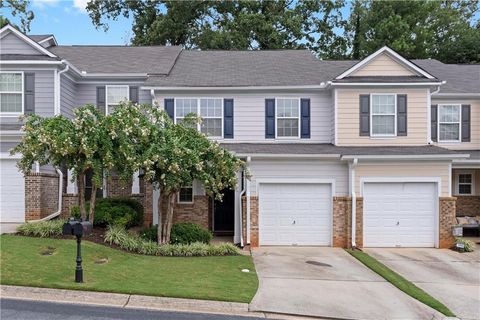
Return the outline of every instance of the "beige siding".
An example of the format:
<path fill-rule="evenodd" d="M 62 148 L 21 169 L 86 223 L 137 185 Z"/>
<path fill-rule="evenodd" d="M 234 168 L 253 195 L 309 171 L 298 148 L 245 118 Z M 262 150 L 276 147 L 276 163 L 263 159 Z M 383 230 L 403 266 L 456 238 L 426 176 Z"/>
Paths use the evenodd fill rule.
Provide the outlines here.
<path fill-rule="evenodd" d="M 440 178 L 441 182 L 441 196 L 449 196 L 449 191 L 450 167 L 448 162 L 410 162 L 408 163 L 379 163 L 359 164 L 355 170 L 355 191 L 358 196 L 362 196 L 360 183 L 362 178 L 381 177 L 420 177 L 425 178 L 429 177 Z"/>
<path fill-rule="evenodd" d="M 469 150 L 480 149 L 480 100 L 461 100 L 457 99 L 453 100 L 439 99 L 432 98 L 432 104 L 469 104 L 471 107 L 471 142 L 445 143 L 441 143 L 443 142 L 435 143 L 439 146 L 455 150 Z"/>
<path fill-rule="evenodd" d="M 428 104 L 428 91 L 425 89 L 402 88 L 389 89 L 367 88 L 363 89 L 338 89 L 337 102 L 338 127 L 337 132 L 338 145 L 361 145 L 365 146 L 380 145 L 427 145 L 428 122 L 427 115 L 429 111 Z M 407 94 L 407 127 L 408 135 L 404 136 L 384 138 L 377 138 L 359 135 L 359 98 L 360 94 L 368 94 L 370 93 L 386 93 Z"/>
<path fill-rule="evenodd" d="M 416 74 L 406 68 L 402 65 L 394 60 L 387 54 L 383 53 L 375 58 L 367 64 L 360 69 L 354 72 L 351 76 L 407 76 L 414 75 Z"/>
<path fill-rule="evenodd" d="M 474 194 L 472 195 L 480 196 L 480 169 L 454 169 L 452 175 L 452 195 L 456 196 L 457 192 L 457 173 L 462 172 L 472 172 L 473 170 L 473 182 Z"/>

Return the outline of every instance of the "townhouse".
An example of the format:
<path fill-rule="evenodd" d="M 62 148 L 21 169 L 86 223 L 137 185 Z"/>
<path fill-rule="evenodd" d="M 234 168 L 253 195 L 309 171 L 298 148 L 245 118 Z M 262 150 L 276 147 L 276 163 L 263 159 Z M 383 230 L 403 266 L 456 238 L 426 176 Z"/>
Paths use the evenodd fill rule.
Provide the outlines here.
<path fill-rule="evenodd" d="M 175 209 L 175 221 L 194 222 L 221 235 L 229 235 L 239 245 L 306 245 L 376 247 L 450 247 L 453 241 L 452 230 L 456 215 L 480 215 L 480 65 L 448 65 L 435 60 L 408 60 L 385 46 L 362 61 L 321 61 L 305 50 L 231 51 L 188 51 L 179 47 L 79 46 L 59 46 L 53 35 L 28 36 L 7 25 L 0 31 L 0 51 L 1 223 L 5 225 L 69 215 L 70 208 L 78 202 L 78 186 L 71 182 L 71 173 L 61 168 L 37 167 L 31 175 L 24 177 L 14 166 L 19 155 L 10 156 L 8 152 L 22 137 L 20 115 L 33 113 L 45 116 L 64 115 L 71 118 L 74 108 L 91 102 L 106 113 L 125 99 L 141 103 L 150 103 L 165 110 L 176 122 L 192 111 L 203 117 L 203 123 L 197 128 L 246 161 L 251 176 L 240 173 L 236 190 L 226 190 L 223 202 L 214 201 L 197 181 L 180 191 Z M 162 194 L 135 174 L 127 185 L 112 177 L 106 179 L 98 195 L 102 197 L 126 196 L 136 198 L 144 204 L 146 224 L 157 224 L 159 219 L 157 201 Z M 92 185 L 87 176 L 87 195 Z"/>

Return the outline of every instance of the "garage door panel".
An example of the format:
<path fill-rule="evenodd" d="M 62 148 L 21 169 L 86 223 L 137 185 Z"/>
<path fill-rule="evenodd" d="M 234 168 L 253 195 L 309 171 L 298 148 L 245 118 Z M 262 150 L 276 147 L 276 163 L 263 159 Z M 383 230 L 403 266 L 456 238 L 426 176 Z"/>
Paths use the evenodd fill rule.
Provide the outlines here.
<path fill-rule="evenodd" d="M 405 183 L 366 183 L 364 186 L 364 205 L 363 212 L 364 228 L 363 232 L 364 240 L 364 246 L 369 247 L 393 247 L 397 246 L 408 247 L 434 247 L 435 241 L 436 188 L 434 183 L 412 182 Z"/>
<path fill-rule="evenodd" d="M 25 181 L 23 175 L 18 170 L 16 166 L 16 160 L 10 159 L 1 159 L 0 162 L 0 216 L 1 222 L 25 222 Z"/>
<path fill-rule="evenodd" d="M 288 184 L 277 183 L 275 184 L 261 184 L 259 199 L 259 221 L 260 245 L 290 245 L 294 244 L 303 245 L 329 245 L 331 236 L 331 187 L 327 184 Z"/>

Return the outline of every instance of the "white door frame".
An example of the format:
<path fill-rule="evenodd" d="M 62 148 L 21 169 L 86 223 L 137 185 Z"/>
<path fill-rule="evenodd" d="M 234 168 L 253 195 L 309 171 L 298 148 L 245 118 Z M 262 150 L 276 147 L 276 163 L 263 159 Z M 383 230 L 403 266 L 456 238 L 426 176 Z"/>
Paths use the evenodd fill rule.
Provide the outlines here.
<path fill-rule="evenodd" d="M 364 188 L 365 183 L 434 183 L 436 187 L 436 199 L 434 211 L 435 211 L 434 220 L 434 242 L 435 248 L 439 248 L 439 200 L 441 193 L 441 177 L 360 177 L 360 192 L 363 199 L 365 199 L 363 194 Z M 363 229 L 365 222 L 365 215 L 366 214 L 362 213 L 362 229 Z M 363 242 L 365 235 L 362 230 Z"/>
<path fill-rule="evenodd" d="M 264 184 L 329 184 L 331 189 L 331 193 L 330 202 L 331 206 L 330 217 L 330 246 L 333 246 L 333 198 L 335 195 L 335 189 L 336 183 L 335 179 L 316 179 L 304 178 L 287 177 L 283 178 L 272 178 L 256 179 L 256 188 L 258 200 L 257 208 L 258 206 L 258 228 L 259 246 L 261 245 L 260 242 L 261 225 L 260 221 L 261 217 L 260 207 L 261 195 L 261 185 Z"/>

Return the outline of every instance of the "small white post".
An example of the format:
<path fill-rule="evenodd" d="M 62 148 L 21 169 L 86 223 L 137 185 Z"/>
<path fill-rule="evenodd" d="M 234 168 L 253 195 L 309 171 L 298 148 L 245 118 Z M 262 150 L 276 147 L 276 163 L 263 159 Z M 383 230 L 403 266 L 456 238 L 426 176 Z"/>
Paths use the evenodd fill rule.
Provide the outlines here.
<path fill-rule="evenodd" d="M 36 173 L 40 173 L 40 167 L 39 162 L 35 162 L 35 171 Z"/>
<path fill-rule="evenodd" d="M 67 179 L 67 193 L 70 194 L 77 194 L 78 192 L 77 182 L 76 177 L 72 183 L 73 170 L 68 170 Z"/>
<path fill-rule="evenodd" d="M 140 187 L 139 172 L 137 171 L 133 174 L 132 181 L 132 188 L 131 193 L 134 194 L 139 194 L 140 192 Z"/>

